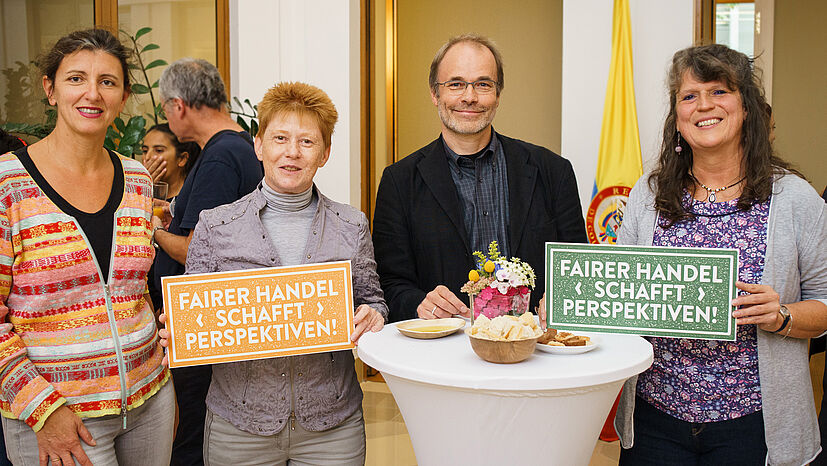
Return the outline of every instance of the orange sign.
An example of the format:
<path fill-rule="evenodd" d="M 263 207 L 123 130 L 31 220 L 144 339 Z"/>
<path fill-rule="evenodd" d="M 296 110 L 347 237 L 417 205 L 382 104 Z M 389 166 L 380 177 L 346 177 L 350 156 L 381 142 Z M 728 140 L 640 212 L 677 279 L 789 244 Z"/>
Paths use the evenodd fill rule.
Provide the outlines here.
<path fill-rule="evenodd" d="M 169 358 L 170 368 L 350 349 L 354 347 L 349 338 L 353 330 L 353 299 L 350 261 L 167 277 L 161 278 L 167 328 L 170 332 Z"/>

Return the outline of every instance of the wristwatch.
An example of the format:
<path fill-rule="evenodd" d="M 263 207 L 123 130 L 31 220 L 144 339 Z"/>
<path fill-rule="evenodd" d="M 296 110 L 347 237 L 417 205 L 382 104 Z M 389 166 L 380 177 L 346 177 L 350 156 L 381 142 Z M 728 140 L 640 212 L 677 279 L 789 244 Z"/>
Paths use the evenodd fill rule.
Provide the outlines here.
<path fill-rule="evenodd" d="M 778 312 L 783 319 L 782 324 L 777 330 L 772 333 L 778 333 L 786 327 L 789 322 L 791 318 L 790 313 L 787 307 L 782 304 Z"/>
<path fill-rule="evenodd" d="M 150 239 L 153 246 L 158 250 L 159 246 L 155 240 L 155 235 L 158 230 L 163 229 L 163 227 L 159 226 L 154 226 L 151 231 L 151 235 Z"/>

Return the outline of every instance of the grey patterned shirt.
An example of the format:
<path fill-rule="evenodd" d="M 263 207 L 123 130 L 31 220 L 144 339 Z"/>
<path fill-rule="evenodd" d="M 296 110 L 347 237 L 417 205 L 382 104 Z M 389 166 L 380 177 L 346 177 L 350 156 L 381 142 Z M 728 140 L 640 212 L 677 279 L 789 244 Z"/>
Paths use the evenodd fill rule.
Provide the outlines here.
<path fill-rule="evenodd" d="M 464 224 L 472 250 L 486 252 L 491 241 L 497 240 L 500 253 L 504 256 L 509 257 L 508 243 L 509 208 L 508 199 L 508 185 L 505 155 L 500 142 L 492 129 L 492 137 L 487 147 L 476 157 L 458 155 L 443 142 L 452 176 L 460 200 Z"/>

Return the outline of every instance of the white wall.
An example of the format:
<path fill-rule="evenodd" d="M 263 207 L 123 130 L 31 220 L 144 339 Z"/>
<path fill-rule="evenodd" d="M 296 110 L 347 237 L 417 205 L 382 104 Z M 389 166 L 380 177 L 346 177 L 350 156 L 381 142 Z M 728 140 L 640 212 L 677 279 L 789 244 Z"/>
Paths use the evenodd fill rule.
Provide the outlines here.
<path fill-rule="evenodd" d="M 360 207 L 360 123 L 359 0 L 230 0 L 231 95 L 258 103 L 268 88 L 280 81 L 303 81 L 323 89 L 331 98 L 340 115 L 332 140 L 331 156 L 328 164 L 317 172 L 315 180 L 321 191 L 334 200 Z"/>
<path fill-rule="evenodd" d="M 563 53 L 561 154 L 572 162 L 578 181 L 580 199 L 585 214 L 593 191 L 603 111 L 611 52 L 612 14 L 613 0 L 563 0 Z M 629 0 L 632 26 L 633 58 L 636 103 L 644 168 L 645 173 L 658 151 L 664 117 L 668 104 L 665 82 L 666 72 L 674 52 L 693 44 L 693 0 Z"/>

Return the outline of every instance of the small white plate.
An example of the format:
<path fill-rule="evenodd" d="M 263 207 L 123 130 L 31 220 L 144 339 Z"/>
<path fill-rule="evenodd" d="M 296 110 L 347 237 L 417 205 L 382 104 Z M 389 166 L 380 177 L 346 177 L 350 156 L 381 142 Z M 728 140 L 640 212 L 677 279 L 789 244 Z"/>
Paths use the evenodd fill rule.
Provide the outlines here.
<path fill-rule="evenodd" d="M 442 319 L 434 319 L 426 320 L 420 319 L 407 321 L 396 324 L 398 331 L 404 335 L 412 338 L 423 339 L 431 339 L 438 338 L 450 335 L 454 333 L 465 326 L 466 321 L 460 318 L 444 318 Z"/>
<path fill-rule="evenodd" d="M 585 346 L 553 346 L 546 344 L 537 343 L 536 346 L 538 350 L 549 353 L 569 355 L 580 354 L 593 350 L 600 344 L 600 337 L 592 334 L 579 333 L 575 333 L 575 335 L 589 336 L 590 340 Z"/>

